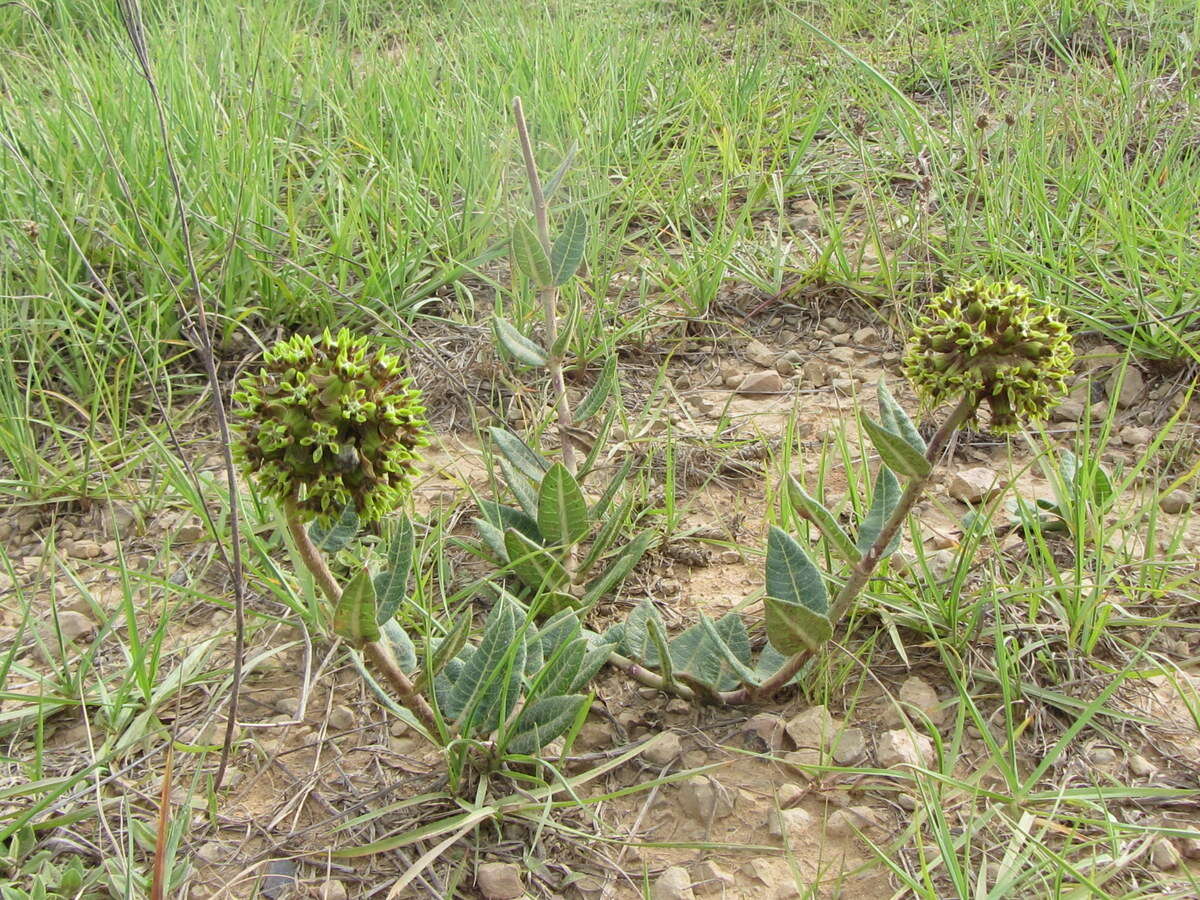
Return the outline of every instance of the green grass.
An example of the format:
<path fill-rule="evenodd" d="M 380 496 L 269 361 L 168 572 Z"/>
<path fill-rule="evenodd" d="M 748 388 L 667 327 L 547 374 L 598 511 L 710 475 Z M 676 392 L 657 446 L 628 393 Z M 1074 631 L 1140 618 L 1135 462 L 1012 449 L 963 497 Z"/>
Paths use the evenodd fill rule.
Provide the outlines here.
<path fill-rule="evenodd" d="M 256 4 L 147 0 L 143 17 L 225 379 L 281 332 L 353 324 L 435 357 L 444 339 L 466 355 L 497 310 L 524 328 L 536 321 L 535 301 L 509 272 L 506 235 L 529 205 L 510 102 L 523 97 L 541 170 L 549 174 L 576 149 L 552 208 L 585 210 L 592 225 L 578 292 L 585 310 L 571 350 L 581 385 L 614 348 L 631 367 L 618 419 L 627 434 L 640 434 L 670 391 L 670 356 L 688 345 L 714 347 L 758 304 L 850 292 L 901 331 L 931 290 L 962 275 L 1016 278 L 1063 309 L 1077 334 L 1104 337 L 1156 372 L 1187 379 L 1200 359 L 1200 145 L 1196 58 L 1200 18 L 1191 0 L 953 0 L 806 2 L 654 0 L 397 4 L 383 0 L 269 0 Z M 1161 889 L 1140 842 L 1178 831 L 1178 820 L 1125 813 L 1194 797 L 1194 784 L 1166 787 L 1069 783 L 1084 734 L 1137 749 L 1136 725 L 1104 702 L 1174 663 L 1161 641 L 1189 636 L 1196 589 L 1182 519 L 1161 516 L 1156 500 L 1195 463 L 1169 436 L 1189 426 L 1178 416 L 1113 477 L 1123 501 L 1107 511 L 1076 504 L 1064 533 L 1033 538 L 1022 556 L 982 526 L 966 535 L 947 581 L 918 557 L 911 576 L 876 579 L 870 614 L 855 617 L 855 657 L 830 653 L 811 699 L 853 703 L 881 667 L 921 663 L 949 673 L 958 709 L 935 770 L 908 776 L 917 807 L 902 834 L 878 853 L 901 897 L 1145 897 Z M 206 381 L 193 340 L 186 250 L 151 97 L 112 3 L 95 0 L 32 0 L 0 7 L 0 498 L 45 521 L 119 501 L 199 517 L 208 500 L 217 539 L 228 539 L 228 510 L 211 483 L 195 487 L 181 463 L 213 453 Z M 162 772 L 161 746 L 178 702 L 203 694 L 187 721 L 216 716 L 229 685 L 229 661 L 215 642 L 176 646 L 172 631 L 229 595 L 213 546 L 166 544 L 110 564 L 119 598 L 82 656 L 45 627 L 54 588 L 102 611 L 90 585 L 46 549 L 37 577 L 0 555 L 11 643 L 0 644 L 4 784 L 0 786 L 0 843 L 28 824 L 46 835 L 84 822 L 109 859 L 102 876 L 113 896 L 141 896 L 153 842 L 154 806 L 106 795 L 110 777 Z M 323 635 L 316 599 L 275 536 L 276 511 L 247 496 L 244 535 L 253 600 L 251 674 Z M 500 811 L 581 842 L 597 800 L 568 828 L 551 814 L 585 779 L 540 772 L 529 794 L 423 799 L 432 844 L 456 831 L 449 809 L 482 823 Z M 417 614 L 425 631 L 471 596 L 438 548 L 460 523 L 444 510 L 421 535 Z M 665 443 L 667 476 L 635 469 L 649 520 L 673 531 L 694 506 L 678 469 L 681 444 Z M 187 877 L 188 811 L 219 823 L 221 799 L 205 787 L 204 748 L 189 747 L 178 766 L 195 781 L 172 823 L 173 878 Z M 866 487 L 863 448 L 842 434 L 808 458 L 790 431 L 770 477 L 796 464 Z M 57 720 L 85 711 L 92 739 L 88 759 L 63 762 L 51 744 Z M 501 371 L 487 400 L 513 393 L 541 434 L 539 388 Z M 1019 466 L 1052 468 L 1064 444 L 1048 435 L 1012 449 Z M 972 727 L 987 748 L 989 779 L 953 766 Z M 1071 448 L 1084 465 L 1099 465 L 1114 423 Z M 368 826 L 396 809 L 360 811 L 351 843 L 372 847 Z M 1188 896 L 1193 876 L 1176 872 L 1165 896 Z M 1038 761 L 1020 756 L 1030 728 L 1037 734 Z M 722 434 L 709 450 L 732 454 L 736 439 Z M 657 789 L 652 778 L 617 793 Z"/>

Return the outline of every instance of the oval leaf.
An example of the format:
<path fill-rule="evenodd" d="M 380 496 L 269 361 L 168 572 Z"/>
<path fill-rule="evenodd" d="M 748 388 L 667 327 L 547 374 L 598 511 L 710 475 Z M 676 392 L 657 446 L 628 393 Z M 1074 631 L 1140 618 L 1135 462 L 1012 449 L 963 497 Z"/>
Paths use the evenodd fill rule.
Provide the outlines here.
<path fill-rule="evenodd" d="M 771 526 L 769 533 L 766 564 L 766 592 L 768 596 L 792 605 L 802 605 L 815 612 L 825 614 L 828 610 L 828 594 L 823 577 L 799 543 L 777 526 Z"/>
<path fill-rule="evenodd" d="M 334 612 L 333 629 L 336 634 L 346 640 L 353 648 L 361 648 L 366 644 L 379 640 L 381 633 L 378 621 L 377 602 L 374 585 L 368 570 L 364 567 L 355 576 L 347 586 L 337 604 Z"/>
<path fill-rule="evenodd" d="M 901 494 L 901 488 L 894 474 L 885 466 L 881 466 L 876 479 L 871 507 L 859 527 L 857 549 L 864 556 L 874 544 L 899 502 Z M 882 550 L 879 558 L 884 558 L 894 552 L 900 542 L 900 534 L 898 530 L 887 547 Z"/>
<path fill-rule="evenodd" d="M 577 482 L 562 463 L 555 463 L 546 473 L 539 488 L 537 525 L 543 542 L 546 546 L 565 548 L 573 545 L 587 535 L 589 526 L 586 501 Z"/>
<path fill-rule="evenodd" d="M 813 523 L 823 535 L 834 551 L 846 561 L 852 564 L 857 563 L 861 556 L 854 543 L 840 526 L 835 516 L 821 503 L 805 491 L 796 478 L 789 476 L 787 480 L 788 491 L 791 501 L 804 518 Z"/>
<path fill-rule="evenodd" d="M 765 611 L 765 623 L 768 640 L 774 649 L 788 656 L 798 653 L 816 651 L 832 637 L 832 624 L 826 616 L 801 605 L 788 603 L 768 596 L 764 601 Z"/>
<path fill-rule="evenodd" d="M 617 359 L 615 355 L 610 355 L 606 361 L 603 369 L 596 382 L 574 411 L 574 421 L 578 424 L 590 418 L 603 408 L 604 403 L 613 391 L 616 384 Z"/>
<path fill-rule="evenodd" d="M 881 378 L 877 386 L 877 394 L 882 425 L 888 430 L 900 435 L 919 453 L 924 455 L 927 449 L 926 443 L 905 411 L 895 399 L 887 386 L 885 379 Z"/>
<path fill-rule="evenodd" d="M 901 475 L 912 478 L 925 478 L 931 470 L 931 463 L 901 436 L 887 429 L 864 414 L 861 421 L 885 465 Z"/>
<path fill-rule="evenodd" d="M 415 548 L 415 538 L 412 523 L 408 516 L 402 516 L 398 522 L 389 544 L 388 553 L 388 568 L 375 577 L 374 582 L 378 605 L 378 620 L 381 624 L 390 621 L 394 616 L 400 603 L 406 595 L 408 580 Z"/>
<path fill-rule="evenodd" d="M 500 317 L 495 317 L 493 323 L 498 341 L 510 355 L 523 364 L 536 367 L 541 367 L 547 365 L 548 359 L 543 348 L 535 342 L 524 336 L 512 325 Z"/>
<path fill-rule="evenodd" d="M 513 255 L 519 269 L 539 287 L 548 287 L 552 285 L 550 261 L 538 237 L 527 222 L 521 221 L 514 226 L 512 241 Z"/>
<path fill-rule="evenodd" d="M 550 262 L 551 284 L 562 285 L 572 277 L 579 268 L 585 249 L 588 226 L 586 216 L 577 208 L 568 215 L 563 230 L 555 241 L 551 251 Z"/>

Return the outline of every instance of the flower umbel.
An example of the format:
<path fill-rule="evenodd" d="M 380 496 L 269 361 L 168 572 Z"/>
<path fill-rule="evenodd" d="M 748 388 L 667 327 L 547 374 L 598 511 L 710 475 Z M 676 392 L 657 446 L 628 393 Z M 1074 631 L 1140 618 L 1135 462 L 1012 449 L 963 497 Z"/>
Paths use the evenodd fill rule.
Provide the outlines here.
<path fill-rule="evenodd" d="M 327 331 L 317 339 L 298 335 L 275 345 L 265 353 L 263 369 L 242 379 L 234 397 L 242 423 L 237 450 L 244 465 L 263 490 L 283 502 L 292 501 L 304 516 L 326 521 L 340 514 L 345 506 L 352 503 L 362 521 L 371 521 L 393 510 L 407 494 L 419 457 L 416 449 L 428 443 L 420 394 L 406 377 L 400 359 L 343 329 L 334 337 Z"/>
<path fill-rule="evenodd" d="M 1044 418 L 1057 398 L 1066 392 L 1065 378 L 1070 374 L 1073 356 L 1067 328 L 1048 304 L 1034 299 L 1027 289 L 1015 283 L 962 280 L 933 299 L 926 307 L 909 340 L 904 359 L 904 371 L 923 401 L 933 406 L 968 395 L 978 404 L 987 403 L 991 412 L 990 430 L 1009 433 L 1018 429 L 1022 421 Z"/>

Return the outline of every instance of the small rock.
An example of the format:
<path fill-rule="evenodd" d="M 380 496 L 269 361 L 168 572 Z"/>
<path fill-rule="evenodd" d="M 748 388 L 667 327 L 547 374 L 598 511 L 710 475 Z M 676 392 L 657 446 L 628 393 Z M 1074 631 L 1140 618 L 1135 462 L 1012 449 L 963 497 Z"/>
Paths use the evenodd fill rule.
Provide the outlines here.
<path fill-rule="evenodd" d="M 894 729 L 884 733 L 878 742 L 876 754 L 880 768 L 890 768 L 902 765 L 918 767 L 928 767 L 933 758 L 933 744 L 929 737 L 913 733 L 905 729 Z"/>
<path fill-rule="evenodd" d="M 1094 747 L 1088 751 L 1088 759 L 1092 764 L 1102 766 L 1111 765 L 1117 761 L 1118 755 L 1116 751 L 1111 748 L 1101 746 L 1099 747 Z"/>
<path fill-rule="evenodd" d="M 816 748 L 803 748 L 785 753 L 780 759 L 783 765 L 802 777 L 811 778 L 814 774 L 811 770 L 827 763 L 826 752 Z"/>
<path fill-rule="evenodd" d="M 831 340 L 835 347 L 848 347 L 852 340 L 852 336 L 847 333 L 840 334 L 835 334 Z"/>
<path fill-rule="evenodd" d="M 775 362 L 774 367 L 776 372 L 783 377 L 789 377 L 795 374 L 796 370 L 795 364 L 791 361 L 783 357 L 779 357 Z"/>
<path fill-rule="evenodd" d="M 93 559 L 101 556 L 103 551 L 99 543 L 93 540 L 81 540 L 73 541 L 68 552 L 72 558 L 89 559 Z"/>
<path fill-rule="evenodd" d="M 713 820 L 726 818 L 733 812 L 735 805 L 735 797 L 731 791 L 715 779 L 704 775 L 689 777 L 681 784 L 678 797 L 680 806 L 688 815 L 701 822 L 707 823 Z"/>
<path fill-rule="evenodd" d="M 735 389 L 740 386 L 746 376 L 742 374 L 734 374 L 725 377 L 722 382 L 726 387 Z"/>
<path fill-rule="evenodd" d="M 979 466 L 958 471 L 950 481 L 949 490 L 950 496 L 965 503 L 974 504 L 987 499 L 1006 486 L 1006 482 L 997 478 L 996 474 L 986 467 Z"/>
<path fill-rule="evenodd" d="M 661 733 L 651 740 L 646 750 L 642 754 L 645 759 L 653 765 L 664 766 L 672 762 L 679 757 L 682 751 L 682 743 L 677 733 L 671 731 Z"/>
<path fill-rule="evenodd" d="M 739 551 L 730 549 L 721 552 L 718 556 L 719 563 L 728 564 L 735 564 L 741 562 L 742 557 Z"/>
<path fill-rule="evenodd" d="M 666 869 L 655 882 L 652 891 L 652 900 L 694 900 L 695 896 L 692 886 L 692 879 L 686 868 L 679 866 L 673 866 Z"/>
<path fill-rule="evenodd" d="M 940 726 L 945 721 L 946 711 L 942 706 L 936 691 L 928 682 L 916 676 L 911 676 L 902 683 L 898 695 L 901 703 L 911 705 L 927 716 L 934 726 Z"/>
<path fill-rule="evenodd" d="M 524 895 L 524 889 L 520 868 L 513 863 L 489 862 L 479 866 L 476 873 L 476 883 L 486 900 L 513 900 Z"/>
<path fill-rule="evenodd" d="M 822 361 L 813 359 L 804 363 L 802 372 L 805 383 L 813 387 L 823 387 L 829 384 L 830 378 L 830 373 L 828 365 Z"/>
<path fill-rule="evenodd" d="M 816 825 L 816 821 L 810 812 L 801 808 L 792 808 L 779 810 L 771 810 L 768 815 L 768 833 L 774 837 L 786 837 L 788 847 L 804 846 L 812 840 Z"/>
<path fill-rule="evenodd" d="M 867 757 L 867 749 L 865 735 L 861 728 L 854 727 L 843 730 L 836 738 L 832 753 L 833 759 L 838 765 L 849 766 L 862 762 Z"/>
<path fill-rule="evenodd" d="M 1127 765 L 1132 775 L 1139 777 L 1147 777 L 1153 774 L 1155 770 L 1153 764 L 1143 756 L 1134 753 L 1129 759 Z"/>
<path fill-rule="evenodd" d="M 1181 489 L 1176 489 L 1164 496 L 1159 503 L 1161 510 L 1169 514 L 1179 514 L 1188 510 L 1193 503 L 1193 499 L 1188 493 Z"/>
<path fill-rule="evenodd" d="M 738 394 L 748 396 L 776 394 L 782 392 L 784 388 L 784 382 L 779 373 L 773 370 L 769 370 L 748 375 L 741 379 L 736 389 Z"/>
<path fill-rule="evenodd" d="M 1153 843 L 1150 854 L 1150 860 L 1152 865 L 1161 871 L 1170 871 L 1178 867 L 1180 863 L 1180 853 L 1169 839 L 1160 837 Z"/>
<path fill-rule="evenodd" d="M 836 728 L 833 718 L 825 706 L 818 705 L 801 712 L 788 721 L 785 727 L 788 735 L 799 749 L 811 748 L 825 751 L 831 747 Z"/>
<path fill-rule="evenodd" d="M 1122 409 L 1129 408 L 1142 399 L 1145 389 L 1144 379 L 1140 371 L 1131 365 L 1124 369 L 1123 378 L 1121 369 L 1115 370 L 1110 376 L 1106 384 L 1107 393 L 1110 398 L 1116 397 L 1117 406 Z"/>
<path fill-rule="evenodd" d="M 834 390 L 841 394 L 847 395 L 851 395 L 855 392 L 856 382 L 850 378 L 833 378 L 830 385 Z"/>
<path fill-rule="evenodd" d="M 703 892 L 724 891 L 733 888 L 736 882 L 732 875 L 712 860 L 704 860 L 695 867 L 693 889 L 699 889 Z"/>
<path fill-rule="evenodd" d="M 679 580 L 671 578 L 663 578 L 659 583 L 659 590 L 663 596 L 672 597 L 681 593 L 682 589 L 682 585 Z"/>
<path fill-rule="evenodd" d="M 1153 441 L 1154 433 L 1150 428 L 1135 426 L 1128 426 L 1120 431 L 1119 436 L 1122 442 L 1127 446 L 1137 448 L 1145 448 Z"/>
<path fill-rule="evenodd" d="M 200 541 L 204 539 L 207 533 L 206 529 L 202 526 L 198 524 L 189 524 L 178 527 L 173 534 L 174 540 L 183 543 L 192 543 Z"/>
<path fill-rule="evenodd" d="M 1064 400 L 1056 407 L 1052 413 L 1052 420 L 1056 422 L 1078 423 L 1083 421 L 1085 407 L 1083 403 L 1077 400 L 1068 398 Z"/>
<path fill-rule="evenodd" d="M 859 329 L 854 332 L 853 339 L 855 344 L 865 347 L 878 347 L 882 342 L 881 336 L 878 330 L 873 327 L 868 326 Z"/>
<path fill-rule="evenodd" d="M 331 709 L 329 713 L 328 720 L 329 727 L 335 731 L 342 732 L 352 730 L 356 725 L 356 718 L 353 711 L 347 706 L 343 704 L 336 704 Z"/>
<path fill-rule="evenodd" d="M 848 327 L 843 321 L 835 317 L 826 317 L 821 320 L 821 327 L 831 334 L 838 334 L 846 331 Z"/>
<path fill-rule="evenodd" d="M 905 792 L 897 795 L 895 799 L 898 806 L 902 809 L 908 812 L 914 812 L 917 808 L 918 802 L 915 796 L 909 793 Z"/>
<path fill-rule="evenodd" d="M 926 557 L 926 562 L 929 572 L 939 581 L 947 579 L 953 572 L 957 563 L 957 549 L 947 548 L 937 551 Z"/>
<path fill-rule="evenodd" d="M 853 806 L 848 808 L 836 810 L 826 819 L 826 832 L 836 837 L 849 837 L 879 823 L 875 812 L 870 806 Z"/>
<path fill-rule="evenodd" d="M 1192 860 L 1200 859 L 1200 836 L 1193 828 L 1192 833 L 1198 836 L 1181 839 L 1180 844 L 1181 851 L 1183 857 Z"/>
<path fill-rule="evenodd" d="M 61 633 L 64 641 L 71 642 L 77 639 L 89 637 L 95 632 L 96 624 L 84 614 L 77 611 L 65 610 L 58 613 L 58 629 Z M 52 638 L 55 634 L 55 628 L 53 620 L 46 625 L 46 634 Z"/>
<path fill-rule="evenodd" d="M 781 717 L 768 713 L 761 713 L 752 717 L 745 723 L 744 731 L 756 736 L 769 751 L 776 751 L 782 749 L 785 744 L 786 724 Z"/>
<path fill-rule="evenodd" d="M 835 347 L 827 356 L 842 365 L 847 366 L 853 365 L 858 359 L 859 355 L 859 351 L 849 347 Z"/>
<path fill-rule="evenodd" d="M 744 352 L 745 357 L 752 362 L 764 368 L 770 369 L 774 368 L 776 362 L 777 354 L 757 340 L 752 340 L 747 346 Z"/>
<path fill-rule="evenodd" d="M 776 798 L 778 806 L 782 809 L 793 807 L 799 804 L 807 792 L 798 785 L 788 782 L 781 785 L 776 793 Z"/>
<path fill-rule="evenodd" d="M 195 854 L 196 858 L 206 863 L 215 864 L 221 861 L 229 858 L 229 852 L 218 842 L 206 842 L 199 847 Z"/>
<path fill-rule="evenodd" d="M 333 879 L 325 882 L 321 887 L 318 895 L 321 900 L 347 900 L 348 896 L 348 892 L 344 883 L 339 880 Z"/>

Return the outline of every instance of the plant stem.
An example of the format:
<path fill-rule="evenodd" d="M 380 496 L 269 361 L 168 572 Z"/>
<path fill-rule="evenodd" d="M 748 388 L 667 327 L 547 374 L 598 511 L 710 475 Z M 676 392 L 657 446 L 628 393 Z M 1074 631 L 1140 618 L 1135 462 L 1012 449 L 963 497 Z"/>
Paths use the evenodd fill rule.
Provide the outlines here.
<path fill-rule="evenodd" d="M 565 389 L 560 353 L 555 350 L 558 336 L 556 314 L 557 286 L 539 286 L 539 295 L 545 324 L 547 353 L 547 366 L 555 398 L 558 429 L 564 466 L 573 477 L 577 471 L 574 449 L 568 434 L 574 422 Z M 552 249 L 549 236 L 547 205 L 537 170 L 530 138 L 520 97 L 516 97 L 512 102 L 528 180 L 530 185 L 537 235 L 547 258 L 551 257 Z"/>
<path fill-rule="evenodd" d="M 689 701 L 694 700 L 696 696 L 695 692 L 688 686 L 677 682 L 668 685 L 665 679 L 659 674 L 642 666 L 630 659 L 613 651 L 608 658 L 608 663 L 621 670 L 628 676 L 645 685 L 672 694 Z"/>
<path fill-rule="evenodd" d="M 438 734 L 437 719 L 427 700 L 415 688 L 411 680 L 397 665 L 387 647 L 380 641 L 364 642 L 360 649 L 367 658 L 388 681 L 399 697 L 401 703 L 414 714 L 431 735 Z M 335 607 L 342 596 L 342 590 L 322 555 L 309 536 L 294 502 L 289 501 L 285 506 L 284 512 L 288 530 L 306 567 L 312 574 L 318 586 Z"/>
<path fill-rule="evenodd" d="M 912 479 L 908 484 L 896 507 L 871 546 L 852 569 L 850 575 L 830 606 L 829 619 L 835 623 L 841 619 L 864 588 L 883 557 L 886 549 L 905 522 L 914 505 L 928 485 L 947 443 L 955 431 L 968 417 L 978 404 L 974 397 L 963 397 L 929 442 L 924 458 L 930 463 L 930 472 L 923 477 Z M 732 705 L 768 698 L 778 691 L 792 679 L 812 654 L 808 649 L 791 656 L 781 668 L 760 685 L 752 688 L 746 687 L 720 694 L 722 704 Z"/>

